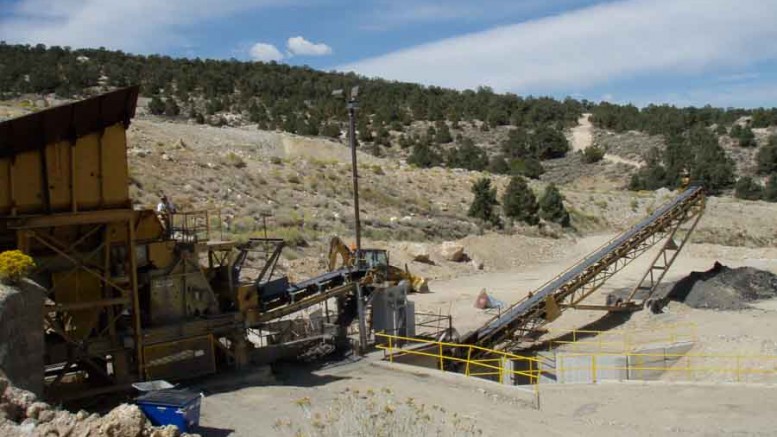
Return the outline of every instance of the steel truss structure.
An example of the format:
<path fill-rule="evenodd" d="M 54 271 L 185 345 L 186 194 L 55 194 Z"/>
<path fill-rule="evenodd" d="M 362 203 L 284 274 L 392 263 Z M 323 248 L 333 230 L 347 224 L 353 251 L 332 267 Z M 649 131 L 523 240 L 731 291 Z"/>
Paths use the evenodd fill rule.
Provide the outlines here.
<path fill-rule="evenodd" d="M 131 363 L 138 365 L 137 372 L 141 372 L 143 338 L 138 303 L 136 265 L 134 215 L 132 210 L 112 210 L 12 219 L 7 222 L 8 227 L 17 231 L 19 248 L 26 252 L 41 255 L 44 260 L 33 275 L 55 272 L 50 283 L 42 282 L 47 288 L 44 326 L 49 346 L 46 355 L 46 391 L 49 396 L 59 391 L 67 375 L 80 369 L 105 385 L 117 385 L 128 382 L 135 371 L 130 368 Z M 74 294 L 72 290 L 85 281 L 99 282 L 99 294 Z M 131 337 L 121 336 L 121 331 L 133 333 Z M 61 220 L 67 220 L 68 226 L 61 226 Z"/>
<path fill-rule="evenodd" d="M 633 301 L 639 291 L 646 292 L 642 303 L 650 298 L 696 227 L 705 207 L 705 195 L 702 187 L 691 187 L 656 210 L 653 214 L 630 229 L 604 245 L 520 301 L 516 303 L 478 329 L 464 336 L 465 343 L 482 345 L 509 347 L 521 342 L 544 325 L 558 318 L 563 311 L 569 308 L 606 310 L 611 311 L 634 310 L 643 306 Z M 601 287 L 610 278 L 661 241 L 665 241 L 641 280 L 624 301 L 617 301 L 605 306 L 584 305 L 580 303 Z"/>

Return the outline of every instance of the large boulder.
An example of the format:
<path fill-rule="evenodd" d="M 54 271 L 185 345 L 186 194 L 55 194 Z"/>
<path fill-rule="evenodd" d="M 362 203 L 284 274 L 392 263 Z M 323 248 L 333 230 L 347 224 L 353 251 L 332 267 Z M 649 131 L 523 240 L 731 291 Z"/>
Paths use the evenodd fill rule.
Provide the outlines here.
<path fill-rule="evenodd" d="M 14 386 L 41 395 L 43 390 L 44 366 L 43 358 L 44 352 L 44 338 L 43 334 L 45 290 L 33 282 L 25 279 L 14 285 L 0 284 L 0 372 L 6 376 Z"/>
<path fill-rule="evenodd" d="M 430 264 L 432 262 L 430 253 L 427 246 L 419 243 L 415 243 L 410 245 L 407 250 L 409 255 L 413 261 Z"/>
<path fill-rule="evenodd" d="M 136 405 L 122 404 L 110 411 L 102 420 L 102 424 L 100 430 L 101 435 L 120 437 L 140 437 L 146 426 L 146 418 L 140 409 Z"/>
<path fill-rule="evenodd" d="M 464 251 L 464 246 L 458 243 L 447 241 L 442 243 L 440 250 L 442 257 L 446 260 L 455 262 L 459 262 L 466 261 L 468 258 Z"/>

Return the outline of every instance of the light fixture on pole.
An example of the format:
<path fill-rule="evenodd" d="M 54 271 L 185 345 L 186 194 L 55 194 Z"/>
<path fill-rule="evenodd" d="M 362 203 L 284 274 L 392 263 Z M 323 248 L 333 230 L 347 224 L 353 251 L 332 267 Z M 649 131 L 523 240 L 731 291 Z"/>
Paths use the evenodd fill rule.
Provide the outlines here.
<path fill-rule="evenodd" d="M 361 234 L 358 181 L 358 172 L 356 148 L 355 127 L 355 114 L 358 107 L 357 99 L 358 95 L 359 87 L 355 86 L 351 90 L 346 107 L 348 111 L 349 119 L 349 143 L 351 151 L 352 165 L 353 191 L 355 234 L 355 242 L 356 246 L 354 268 L 361 268 L 364 260 L 361 245 Z M 357 297 L 357 309 L 359 324 L 359 349 L 361 353 L 365 350 L 367 339 L 366 325 L 364 311 L 364 301 L 360 285 L 357 281 L 356 285 Z M 338 97 L 343 95 L 343 89 L 332 91 L 332 95 Z"/>

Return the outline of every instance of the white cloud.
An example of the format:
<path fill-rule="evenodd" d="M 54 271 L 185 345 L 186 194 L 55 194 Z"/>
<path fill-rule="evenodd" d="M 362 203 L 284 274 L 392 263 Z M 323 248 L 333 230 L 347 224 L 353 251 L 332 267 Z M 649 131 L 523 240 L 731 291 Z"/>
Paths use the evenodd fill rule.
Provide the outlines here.
<path fill-rule="evenodd" d="M 17 4 L 4 10 L 5 18 L 0 19 L 0 40 L 22 43 L 42 43 L 50 45 L 68 45 L 74 47 L 105 47 L 137 52 L 152 52 L 171 47 L 185 46 L 187 42 L 183 32 L 185 28 L 194 24 L 226 17 L 240 12 L 285 3 L 291 0 L 234 0 L 226 2 L 216 2 L 207 0 L 20 0 Z"/>
<path fill-rule="evenodd" d="M 738 69 L 760 61 L 777 58 L 777 45 L 768 43 L 777 37 L 774 19 L 777 15 L 777 0 L 626 0 L 572 11 L 558 15 L 442 40 L 341 66 L 337 69 L 390 79 L 461 88 L 472 88 L 485 84 L 501 91 L 507 90 L 525 93 L 542 93 L 607 84 L 611 81 L 643 75 L 670 74 L 696 74 L 723 69 Z"/>
<path fill-rule="evenodd" d="M 307 40 L 301 36 L 297 36 L 295 37 L 290 37 L 287 41 L 287 48 L 290 53 L 294 55 L 320 56 L 332 54 L 332 48 L 323 43 L 314 43 Z"/>
<path fill-rule="evenodd" d="M 370 30 L 387 30 L 404 26 L 428 22 L 435 23 L 459 21 L 492 20 L 490 19 L 504 20 L 506 16 L 518 19 L 533 15 L 540 15 L 543 10 L 573 7 L 588 0 L 480 0 L 476 2 L 469 0 L 383 0 L 375 2 L 375 6 L 363 15 L 360 20 L 360 28 Z"/>
<path fill-rule="evenodd" d="M 256 61 L 261 61 L 265 62 L 274 61 L 278 61 L 283 60 L 284 56 L 274 45 L 266 43 L 255 43 L 249 50 L 249 54 L 252 59 Z"/>

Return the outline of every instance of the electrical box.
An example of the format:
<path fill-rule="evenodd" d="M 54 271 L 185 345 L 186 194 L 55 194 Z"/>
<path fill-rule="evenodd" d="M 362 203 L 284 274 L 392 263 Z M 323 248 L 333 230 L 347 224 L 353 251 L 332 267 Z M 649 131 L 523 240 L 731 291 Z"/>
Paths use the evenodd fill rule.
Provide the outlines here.
<path fill-rule="evenodd" d="M 374 331 L 394 335 L 406 337 L 411 337 L 415 336 L 415 318 L 414 303 L 407 300 L 407 294 L 410 288 L 410 284 L 406 281 L 402 281 L 397 286 L 381 288 L 377 286 L 372 301 L 372 323 Z M 382 342 L 387 341 L 378 336 L 377 341 Z"/>

